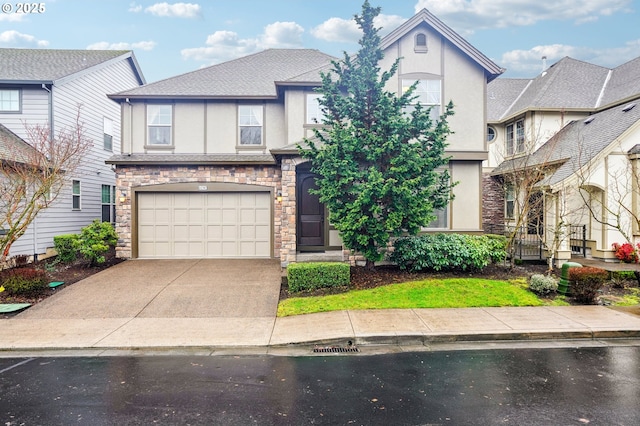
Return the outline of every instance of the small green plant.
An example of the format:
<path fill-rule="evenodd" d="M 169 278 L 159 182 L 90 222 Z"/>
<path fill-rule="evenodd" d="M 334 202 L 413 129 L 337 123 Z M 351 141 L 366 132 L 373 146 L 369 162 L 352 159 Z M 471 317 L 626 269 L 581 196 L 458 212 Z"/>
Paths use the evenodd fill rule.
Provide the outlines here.
<path fill-rule="evenodd" d="M 80 236 L 77 234 L 61 234 L 63 235 L 54 236 L 54 246 L 57 252 L 57 261 L 64 263 L 70 263 L 74 262 L 77 258 L 79 247 L 79 242 Z"/>
<path fill-rule="evenodd" d="M 294 292 L 313 290 L 322 288 L 348 286 L 350 282 L 350 266 L 344 263 L 330 262 L 310 262 L 306 263 L 300 263 L 290 264 L 287 268 L 287 276 L 289 291 Z"/>
<path fill-rule="evenodd" d="M 118 237 L 112 225 L 107 222 L 102 222 L 98 220 L 94 220 L 91 224 L 83 228 L 79 237 L 79 244 L 78 246 L 80 254 L 93 265 L 104 263 L 105 261 L 104 253 L 117 243 Z"/>
<path fill-rule="evenodd" d="M 540 274 L 533 274 L 530 279 L 529 286 L 530 290 L 537 294 L 542 295 L 546 295 L 557 291 L 558 287 L 558 281 L 553 277 Z"/>
<path fill-rule="evenodd" d="M 26 268 L 14 268 L 3 271 L 0 280 L 1 285 L 9 295 L 32 295 L 40 293 L 47 288 L 47 277 L 44 271 L 31 268 Z"/>
<path fill-rule="evenodd" d="M 571 294 L 578 302 L 590 304 L 594 302 L 598 292 L 608 278 L 608 272 L 604 269 L 592 267 L 583 267 L 579 268 L 572 268 L 568 269 L 569 279 L 571 282 Z"/>

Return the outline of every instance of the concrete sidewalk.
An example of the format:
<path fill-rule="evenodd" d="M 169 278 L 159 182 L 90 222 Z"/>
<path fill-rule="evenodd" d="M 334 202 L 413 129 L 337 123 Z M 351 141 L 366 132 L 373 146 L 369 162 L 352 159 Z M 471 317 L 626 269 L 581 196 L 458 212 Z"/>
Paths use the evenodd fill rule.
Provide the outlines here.
<path fill-rule="evenodd" d="M 272 349 L 319 345 L 347 345 L 349 341 L 357 345 L 380 345 L 423 346 L 441 342 L 474 342 L 551 340 L 556 339 L 587 339 L 640 338 L 640 315 L 635 307 L 625 312 L 601 306 L 571 306 L 560 307 L 433 309 L 341 311 L 280 318 L 256 317 L 162 318 L 139 317 L 129 318 L 68 318 L 32 319 L 20 316 L 0 321 L 0 354 L 6 356 L 23 351 L 83 350 L 85 354 L 100 355 L 115 350 L 141 350 L 148 349 L 179 350 L 200 348 L 205 351 L 255 348 Z"/>
<path fill-rule="evenodd" d="M 0 320 L 0 357 L 24 351 L 87 351 L 91 354 L 103 354 L 118 350 L 161 349 L 165 351 L 203 348 L 203 352 L 212 351 L 257 348 L 262 351 L 283 348 L 305 348 L 316 345 L 330 346 L 359 345 L 427 346 L 440 342 L 530 341 L 534 340 L 640 338 L 640 307 L 617 310 L 601 306 L 385 310 L 342 311 L 276 318 L 281 272 L 279 262 L 268 260 L 239 260 L 189 259 L 183 260 L 137 260 L 124 262 L 61 290 L 55 295 L 11 318 Z"/>

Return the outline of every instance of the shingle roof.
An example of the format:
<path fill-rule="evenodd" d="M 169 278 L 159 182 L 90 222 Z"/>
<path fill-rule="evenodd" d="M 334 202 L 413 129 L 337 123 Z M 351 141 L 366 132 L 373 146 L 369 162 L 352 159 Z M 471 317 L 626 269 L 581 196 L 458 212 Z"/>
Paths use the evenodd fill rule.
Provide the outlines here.
<path fill-rule="evenodd" d="M 5 160 L 21 162 L 23 163 L 29 161 L 29 159 L 33 158 L 34 148 L 7 128 L 0 123 L 0 160 Z"/>
<path fill-rule="evenodd" d="M 269 49 L 261 52 L 149 84 L 112 95 L 112 99 L 162 97 L 181 98 L 242 98 L 275 98 L 277 94 L 276 83 L 289 81 L 300 81 L 300 76 L 305 75 L 304 80 L 320 83 L 319 68 L 336 58 L 314 49 Z M 309 70 L 316 73 L 309 74 Z"/>
<path fill-rule="evenodd" d="M 228 164 L 276 164 L 275 160 L 273 156 L 269 154 L 134 154 L 128 155 L 114 155 L 105 162 L 108 164 L 131 165 L 187 165 L 210 164 L 217 164 L 221 165 Z"/>
<path fill-rule="evenodd" d="M 131 51 L 99 50 L 69 50 L 47 49 L 26 49 L 4 48 L 0 50 L 0 82 L 52 82 L 92 67 L 123 55 L 132 55 Z"/>
<path fill-rule="evenodd" d="M 529 110 L 544 109 L 597 111 L 628 99 L 640 96 L 640 57 L 626 63 L 616 68 L 611 69 L 565 57 L 531 80 L 529 84 L 522 85 L 523 80 L 505 79 L 500 78 L 493 81 L 487 86 L 488 100 L 488 121 L 499 121 L 515 116 Z M 523 89 L 517 91 L 521 84 Z"/>
<path fill-rule="evenodd" d="M 640 103 L 634 107 L 625 111 L 629 105 L 620 105 L 595 114 L 584 120 L 577 120 L 568 124 L 557 133 L 526 160 L 516 159 L 504 162 L 493 171 L 494 175 L 512 171 L 516 167 L 520 167 L 526 163 L 526 167 L 555 163 L 563 163 L 558 169 L 541 184 L 551 185 L 558 184 L 578 171 L 582 167 L 590 162 L 599 154 L 609 147 L 626 131 L 634 125 L 640 126 Z"/>

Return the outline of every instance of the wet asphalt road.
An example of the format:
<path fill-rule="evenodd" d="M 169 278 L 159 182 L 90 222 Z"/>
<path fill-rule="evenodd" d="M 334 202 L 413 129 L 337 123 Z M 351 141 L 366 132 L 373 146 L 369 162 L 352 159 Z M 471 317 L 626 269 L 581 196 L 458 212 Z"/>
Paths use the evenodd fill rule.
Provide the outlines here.
<path fill-rule="evenodd" d="M 232 425 L 308 424 L 403 425 L 443 424 L 456 425 L 574 425 L 587 424 L 640 425 L 640 346 L 603 348 L 482 350 L 451 352 L 422 352 L 366 356 L 358 355 L 295 357 L 251 356 L 186 356 L 0 359 L 0 425 L 76 425 L 209 424 Z"/>

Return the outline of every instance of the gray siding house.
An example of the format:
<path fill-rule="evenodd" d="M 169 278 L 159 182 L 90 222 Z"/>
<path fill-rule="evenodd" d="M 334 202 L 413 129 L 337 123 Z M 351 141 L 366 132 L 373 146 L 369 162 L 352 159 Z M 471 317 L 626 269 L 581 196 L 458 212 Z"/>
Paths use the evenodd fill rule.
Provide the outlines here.
<path fill-rule="evenodd" d="M 75 233 L 95 219 L 115 222 L 115 173 L 105 162 L 115 152 L 120 152 L 120 106 L 108 98 L 106 94 L 133 88 L 146 83 L 132 51 L 60 50 L 32 49 L 0 49 L 0 124 L 28 143 L 26 126 L 37 125 L 49 125 L 53 136 L 61 129 L 74 128 L 78 111 L 87 137 L 93 141 L 93 146 L 87 155 L 83 167 L 76 176 L 69 176 L 68 186 L 53 206 L 41 212 L 25 234 L 12 247 L 10 254 L 42 255 L 53 246 L 53 236 L 66 233 Z"/>

